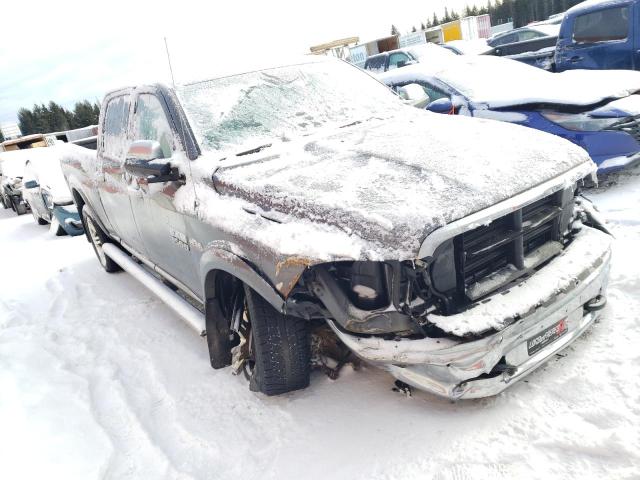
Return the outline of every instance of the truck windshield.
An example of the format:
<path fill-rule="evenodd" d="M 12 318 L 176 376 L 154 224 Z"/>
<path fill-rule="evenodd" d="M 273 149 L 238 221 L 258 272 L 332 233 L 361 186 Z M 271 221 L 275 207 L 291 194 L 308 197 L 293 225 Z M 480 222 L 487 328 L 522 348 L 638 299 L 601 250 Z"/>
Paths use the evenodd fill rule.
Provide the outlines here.
<path fill-rule="evenodd" d="M 191 121 L 194 131 L 203 150 L 250 148 L 270 143 L 275 139 L 287 140 L 291 137 L 310 134 L 322 128 L 347 125 L 374 117 L 387 118 L 398 108 L 402 108 L 401 102 L 386 87 L 355 67 L 336 61 L 320 61 L 241 74 L 187 85 L 178 89 L 178 95 Z"/>

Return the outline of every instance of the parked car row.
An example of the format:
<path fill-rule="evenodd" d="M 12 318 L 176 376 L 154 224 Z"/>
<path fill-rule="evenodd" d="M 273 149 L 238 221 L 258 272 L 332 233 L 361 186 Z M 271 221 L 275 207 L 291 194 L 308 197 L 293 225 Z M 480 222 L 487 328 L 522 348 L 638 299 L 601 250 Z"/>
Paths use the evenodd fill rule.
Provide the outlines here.
<path fill-rule="evenodd" d="M 358 68 L 335 59 L 305 57 L 296 62 L 214 78 L 173 89 L 159 85 L 136 86 L 107 93 L 101 108 L 96 152 L 80 148 L 65 149 L 60 160 L 67 186 L 101 267 L 110 274 L 124 268 L 206 338 L 212 367 L 247 373 L 250 389 L 272 396 L 308 386 L 312 365 L 328 368 L 322 338 L 333 338 L 333 365 L 339 368 L 351 353 L 390 372 L 397 380 L 448 398 L 475 398 L 496 394 L 527 375 L 583 333 L 605 305 L 611 238 L 581 189 L 594 178 L 596 167 L 585 150 L 557 136 L 517 125 L 451 115 L 445 116 L 405 105 L 388 87 Z M 34 173 L 26 182 L 44 196 L 50 186 Z M 409 97 L 426 90 L 414 84 L 403 92 Z M 37 210 L 40 219 L 52 218 L 43 210 Z M 416 65 L 395 70 L 409 73 Z"/>
<path fill-rule="evenodd" d="M 89 152 L 96 149 L 97 125 L 86 128 L 54 134 L 34 135 L 4 142 L 5 151 L 0 152 L 0 202 L 5 209 L 12 208 L 18 216 L 31 211 L 35 221 L 40 225 L 55 224 L 55 235 L 79 235 L 83 233 L 83 226 L 67 185 L 62 173 L 60 162 L 62 156 L 76 149 Z"/>
<path fill-rule="evenodd" d="M 429 61 L 381 74 L 379 78 L 390 87 L 397 89 L 417 84 L 422 88 L 429 100 L 426 108 L 437 113 L 451 113 L 497 120 L 518 124 L 557 135 L 583 147 L 598 166 L 598 173 L 608 173 L 626 168 L 640 162 L 640 72 L 628 71 L 596 71 L 574 70 L 555 74 L 507 59 L 483 56 L 452 56 L 433 58 Z M 420 99 L 424 104 L 424 98 L 415 88 Z"/>

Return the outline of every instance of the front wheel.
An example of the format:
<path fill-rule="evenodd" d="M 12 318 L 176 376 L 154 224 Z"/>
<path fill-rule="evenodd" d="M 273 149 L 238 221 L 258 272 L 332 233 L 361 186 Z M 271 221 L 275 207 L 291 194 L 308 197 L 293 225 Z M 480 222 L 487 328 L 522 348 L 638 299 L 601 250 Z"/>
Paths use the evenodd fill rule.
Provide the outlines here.
<path fill-rule="evenodd" d="M 44 225 L 48 224 L 48 222 L 37 214 L 36 209 L 32 208 L 31 209 L 32 215 L 34 219 L 38 225 Z"/>
<path fill-rule="evenodd" d="M 106 272 L 113 273 L 121 270 L 120 266 L 109 257 L 107 256 L 102 247 L 106 243 L 110 243 L 109 239 L 91 217 L 87 214 L 83 208 L 82 215 L 83 219 L 86 226 L 89 239 L 92 244 L 93 248 L 100 263 Z"/>
<path fill-rule="evenodd" d="M 246 306 L 250 324 L 250 336 L 249 349 L 250 361 L 253 365 L 250 374 L 250 389 L 271 396 L 305 388 L 309 385 L 310 377 L 310 333 L 309 322 L 303 319 L 282 314 L 275 309 L 257 293 L 246 287 Z"/>

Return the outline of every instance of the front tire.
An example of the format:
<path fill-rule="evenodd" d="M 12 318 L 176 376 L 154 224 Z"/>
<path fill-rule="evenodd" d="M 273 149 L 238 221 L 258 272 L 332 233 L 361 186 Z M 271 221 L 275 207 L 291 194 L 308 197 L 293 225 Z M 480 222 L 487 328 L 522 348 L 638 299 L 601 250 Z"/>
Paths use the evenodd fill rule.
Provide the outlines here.
<path fill-rule="evenodd" d="M 269 396 L 281 394 L 305 388 L 309 385 L 310 377 L 310 335 L 309 322 L 303 319 L 282 314 L 275 309 L 257 293 L 247 287 L 245 291 L 251 328 L 251 345 L 253 352 L 254 365 L 250 378 L 250 390 L 259 391 Z"/>
<path fill-rule="evenodd" d="M 104 270 L 109 273 L 114 273 L 120 271 L 121 267 L 109 257 L 107 256 L 102 247 L 105 243 L 111 243 L 109 238 L 100 228 L 91 217 L 87 213 L 83 208 L 82 215 L 89 239 L 93 247 L 99 261 Z"/>

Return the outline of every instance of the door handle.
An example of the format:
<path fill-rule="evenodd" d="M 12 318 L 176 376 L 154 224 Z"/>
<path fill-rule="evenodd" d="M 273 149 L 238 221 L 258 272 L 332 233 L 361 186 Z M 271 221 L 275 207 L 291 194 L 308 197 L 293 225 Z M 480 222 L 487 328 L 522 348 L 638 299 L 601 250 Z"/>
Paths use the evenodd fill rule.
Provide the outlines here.
<path fill-rule="evenodd" d="M 584 58 L 580 56 L 577 56 L 577 55 L 570 58 L 569 61 L 573 63 L 580 61 Z"/>

